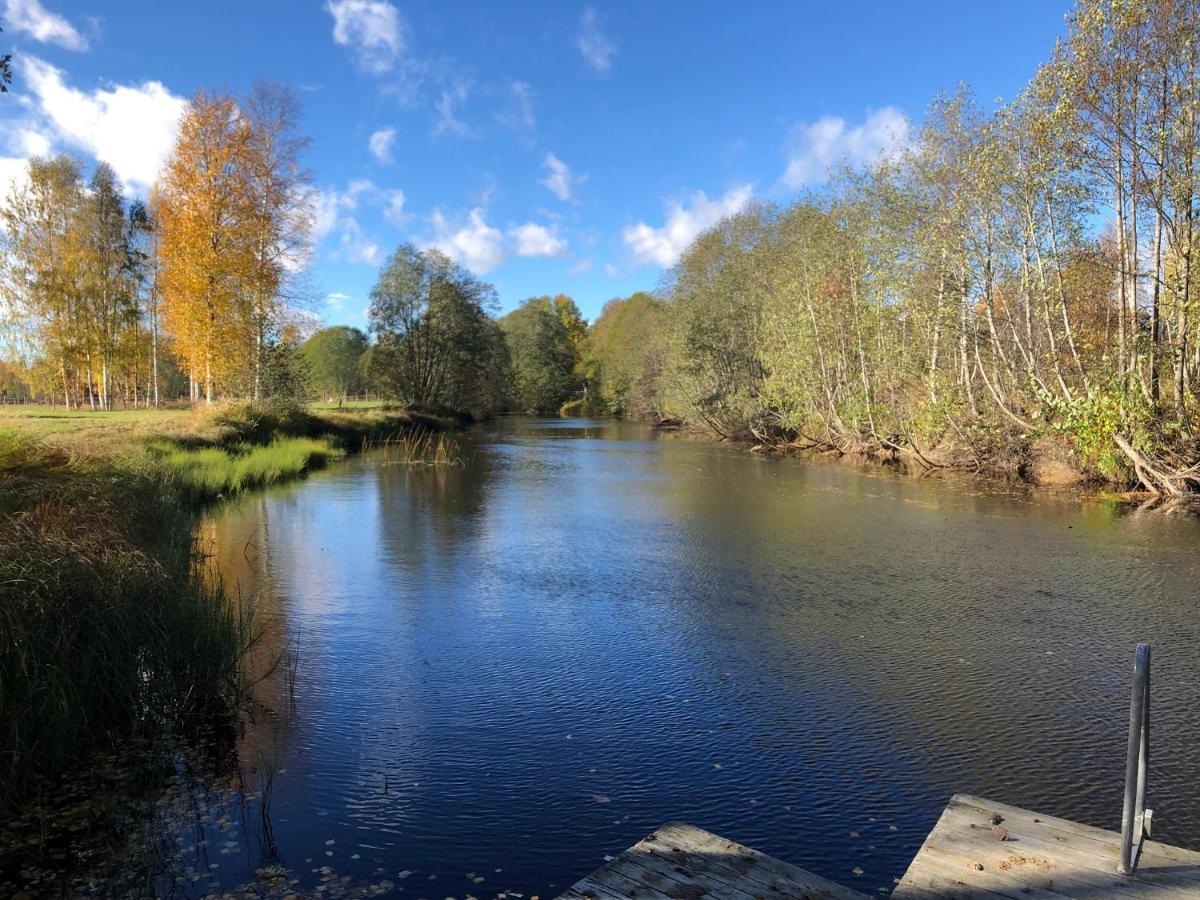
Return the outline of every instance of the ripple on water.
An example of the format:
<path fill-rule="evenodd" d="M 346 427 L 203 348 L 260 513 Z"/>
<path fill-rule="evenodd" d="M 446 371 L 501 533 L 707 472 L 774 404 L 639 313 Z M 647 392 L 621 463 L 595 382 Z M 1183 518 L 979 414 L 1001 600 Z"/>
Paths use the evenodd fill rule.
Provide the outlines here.
<path fill-rule="evenodd" d="M 660 436 L 629 424 L 517 420 L 478 436 L 474 462 L 462 470 L 413 472 L 359 460 L 296 487 L 223 510 L 214 525 L 227 577 L 268 594 L 279 634 L 296 636 L 300 649 L 294 719 L 250 733 L 279 756 L 270 802 L 271 837 L 282 860 L 310 885 L 324 860 L 353 877 L 409 872 L 418 896 L 551 895 L 668 819 L 686 820 L 871 892 L 902 872 L 951 793 L 964 790 L 1111 828 L 1118 822 L 1130 652 L 1138 638 L 1155 641 L 1155 761 L 1151 776 L 1158 827 L 1166 840 L 1200 846 L 1200 720 L 1189 712 L 1197 690 L 1196 521 L 1127 517 L 1070 500 L 860 474 L 840 466 L 762 459 L 734 448 Z M 220 865 L 228 884 L 263 861 L 253 849 Z M 248 530 L 259 536 L 253 563 L 240 552 Z"/>

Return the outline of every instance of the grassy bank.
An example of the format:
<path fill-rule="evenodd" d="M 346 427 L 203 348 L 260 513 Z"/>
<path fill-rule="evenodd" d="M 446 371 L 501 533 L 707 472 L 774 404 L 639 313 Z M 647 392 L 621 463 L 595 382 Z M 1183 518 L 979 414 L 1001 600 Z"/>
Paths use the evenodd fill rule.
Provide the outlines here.
<path fill-rule="evenodd" d="M 193 540 L 197 512 L 215 499 L 300 476 L 372 438 L 402 433 L 415 426 L 411 416 L 385 409 L 319 412 L 288 406 L 237 406 L 199 412 L 72 413 L 32 407 L 0 414 L 0 809 L 14 807 L 85 760 L 141 738 L 234 720 L 243 691 L 242 658 L 255 639 L 247 605 L 226 595 L 200 572 Z"/>

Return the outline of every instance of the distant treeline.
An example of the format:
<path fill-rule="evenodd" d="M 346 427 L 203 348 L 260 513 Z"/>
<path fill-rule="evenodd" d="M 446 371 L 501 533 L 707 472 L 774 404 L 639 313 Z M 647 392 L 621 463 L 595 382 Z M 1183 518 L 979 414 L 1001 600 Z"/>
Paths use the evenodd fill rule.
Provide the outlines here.
<path fill-rule="evenodd" d="M 421 251 L 406 243 L 386 261 L 369 299 L 370 336 L 357 328 L 337 326 L 320 330 L 301 344 L 298 355 L 303 381 L 313 395 L 329 401 L 368 390 L 416 409 L 483 416 L 507 410 L 553 414 L 582 385 L 581 366 L 588 328 L 573 300 L 565 296 L 532 298 L 498 319 L 493 316 L 497 306 L 495 290 L 434 249 Z"/>

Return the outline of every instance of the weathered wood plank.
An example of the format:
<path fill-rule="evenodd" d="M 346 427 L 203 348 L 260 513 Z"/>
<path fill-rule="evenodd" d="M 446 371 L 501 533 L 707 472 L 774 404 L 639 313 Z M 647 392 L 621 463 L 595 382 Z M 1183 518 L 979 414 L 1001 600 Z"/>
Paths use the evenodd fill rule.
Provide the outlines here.
<path fill-rule="evenodd" d="M 1200 868 L 1177 864 L 1161 865 L 1153 858 L 1142 859 L 1136 872 L 1129 876 L 1117 875 L 1116 869 L 1119 853 L 1118 847 L 1012 818 L 1004 818 L 1003 825 L 1011 839 L 1001 842 L 993 833 L 987 819 L 951 804 L 942 817 L 948 831 L 940 837 L 943 842 L 951 835 L 970 843 L 980 852 L 992 851 L 1046 861 L 1042 871 L 1054 871 L 1060 876 L 1092 888 L 1102 887 L 1112 895 L 1141 896 L 1154 893 L 1153 888 L 1170 891 L 1181 888 L 1200 888 Z"/>
<path fill-rule="evenodd" d="M 801 885 L 806 890 L 815 890 L 829 897 L 844 900 L 854 900 L 864 895 L 799 867 L 695 827 L 682 823 L 669 823 L 662 827 L 642 843 L 659 843 L 668 847 L 706 855 L 711 865 L 730 870 L 736 875 L 748 879 L 774 891 L 787 890 L 787 885 Z"/>
<path fill-rule="evenodd" d="M 956 795 L 949 803 L 892 896 L 904 899 L 955 897 L 1006 897 L 1014 900 L 1109 896 L 1123 900 L 1200 900 L 1200 852 L 1146 842 L 1137 871 L 1128 877 L 1116 874 L 1121 836 L 1109 831 L 967 795 Z"/>
<path fill-rule="evenodd" d="M 1119 833 L 1064 819 L 1032 812 L 1005 804 L 988 801 L 966 794 L 957 794 L 949 801 L 954 805 L 969 807 L 988 814 L 999 814 L 1006 819 L 1040 826 L 1097 842 L 1119 854 L 1120 838 Z M 1200 852 L 1152 841 L 1145 841 L 1141 858 L 1151 865 L 1176 865 L 1180 863 L 1200 866 Z"/>
<path fill-rule="evenodd" d="M 1121 839 L 1117 833 L 962 794 L 952 798 L 892 895 L 903 900 L 1051 900 L 1110 897 L 1120 900 L 1200 900 L 1200 852 L 1146 841 L 1136 872 L 1127 877 L 1115 873 Z M 856 900 L 865 900 L 865 895 L 734 842 L 684 823 L 668 823 L 560 895 L 563 900 Z"/>
<path fill-rule="evenodd" d="M 867 900 L 864 895 L 749 848 L 684 823 L 668 823 L 570 888 L 560 896 L 561 900 L 614 900 L 619 897 L 637 900 L 790 900 Z"/>

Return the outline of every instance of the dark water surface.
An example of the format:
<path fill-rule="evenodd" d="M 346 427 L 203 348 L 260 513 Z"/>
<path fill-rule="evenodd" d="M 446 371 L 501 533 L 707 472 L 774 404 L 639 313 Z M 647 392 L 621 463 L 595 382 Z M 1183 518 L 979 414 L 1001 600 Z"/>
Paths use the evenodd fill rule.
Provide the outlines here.
<path fill-rule="evenodd" d="M 952 792 L 965 791 L 1110 828 L 1118 828 L 1132 649 L 1139 638 L 1154 642 L 1152 802 L 1157 838 L 1200 848 L 1200 601 L 1197 592 L 1200 523 L 1188 518 L 1124 512 L 1109 503 L 859 472 L 844 466 L 763 458 L 742 449 L 657 434 L 635 425 L 582 420 L 507 420 L 472 435 L 474 461 L 462 469 L 410 469 L 373 455 L 338 465 L 306 482 L 223 508 L 204 530 L 226 581 L 261 595 L 270 644 L 299 648 L 294 677 L 265 689 L 276 713 L 260 715 L 242 744 L 242 767 L 251 786 L 271 776 L 269 816 L 243 811 L 244 833 L 208 866 L 223 883 L 236 884 L 268 862 L 285 865 L 311 887 L 325 866 L 356 879 L 387 880 L 413 898 L 486 898 L 505 890 L 547 898 L 667 820 L 686 820 L 868 892 L 892 888 Z"/>

